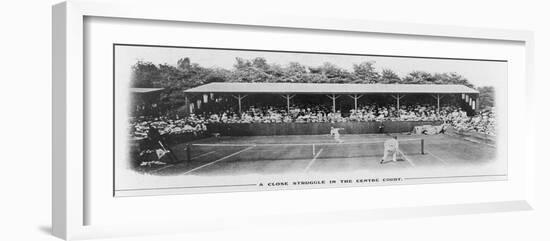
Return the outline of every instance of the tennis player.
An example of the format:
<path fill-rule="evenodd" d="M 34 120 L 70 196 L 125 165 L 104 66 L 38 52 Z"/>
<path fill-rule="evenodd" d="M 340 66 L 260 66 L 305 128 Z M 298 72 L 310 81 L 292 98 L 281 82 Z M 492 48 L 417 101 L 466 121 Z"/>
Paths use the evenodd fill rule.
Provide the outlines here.
<path fill-rule="evenodd" d="M 155 148 L 155 152 L 159 160 L 164 156 L 167 154 L 171 154 L 169 156 L 173 161 L 177 161 L 178 160 L 174 153 L 172 151 L 170 147 L 164 143 L 163 137 L 160 133 L 153 125 L 149 124 L 148 125 L 149 130 L 147 134 L 149 139 L 152 144 L 151 147 Z"/>
<path fill-rule="evenodd" d="M 383 164 L 390 154 L 391 155 L 393 156 L 392 161 L 394 162 L 398 161 L 396 160 L 397 156 L 397 152 L 399 151 L 399 144 L 397 140 L 397 137 L 392 138 L 394 139 L 389 139 L 384 142 L 384 155 L 381 161 L 380 160 L 380 164 Z"/>
<path fill-rule="evenodd" d="M 340 139 L 340 135 L 339 131 L 344 129 L 342 128 L 335 128 L 332 126 L 331 125 L 330 135 L 334 137 L 334 138 L 338 143 L 342 143 L 344 142 Z"/>

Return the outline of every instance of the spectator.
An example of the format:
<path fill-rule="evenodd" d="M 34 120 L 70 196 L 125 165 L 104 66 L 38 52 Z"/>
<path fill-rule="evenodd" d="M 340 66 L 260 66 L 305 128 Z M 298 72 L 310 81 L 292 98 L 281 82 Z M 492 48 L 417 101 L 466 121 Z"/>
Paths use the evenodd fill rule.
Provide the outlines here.
<path fill-rule="evenodd" d="M 288 111 L 286 107 L 251 107 L 244 111 L 240 115 L 230 110 L 223 111 L 218 113 L 208 113 L 197 115 L 193 114 L 181 119 L 176 114 L 173 120 L 166 116 L 152 119 L 139 118 L 130 123 L 131 134 L 136 138 L 144 138 L 148 137 L 147 131 L 151 128 L 158 130 L 159 135 L 168 134 L 180 134 L 189 133 L 196 136 L 206 133 L 208 123 L 293 123 L 345 122 L 392 121 L 442 121 L 459 130 L 471 131 L 494 135 L 496 124 L 494 110 L 486 110 L 473 117 L 468 117 L 465 111 L 457 107 L 451 106 L 442 106 L 437 113 L 437 107 L 430 105 L 402 105 L 398 108 L 393 105 L 372 105 L 361 106 L 344 114 L 339 110 L 334 113 L 326 105 L 314 105 L 292 106 Z"/>

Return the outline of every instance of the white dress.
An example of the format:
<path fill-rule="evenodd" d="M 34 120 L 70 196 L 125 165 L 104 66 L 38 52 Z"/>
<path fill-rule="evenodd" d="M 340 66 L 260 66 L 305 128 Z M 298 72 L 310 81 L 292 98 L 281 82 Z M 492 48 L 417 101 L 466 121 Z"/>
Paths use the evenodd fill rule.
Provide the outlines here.
<path fill-rule="evenodd" d="M 384 156 L 382 160 L 383 161 L 385 161 L 388 156 L 391 155 L 392 155 L 393 159 L 391 160 L 396 161 L 397 154 L 399 146 L 398 141 L 395 139 L 389 139 L 384 142 Z"/>

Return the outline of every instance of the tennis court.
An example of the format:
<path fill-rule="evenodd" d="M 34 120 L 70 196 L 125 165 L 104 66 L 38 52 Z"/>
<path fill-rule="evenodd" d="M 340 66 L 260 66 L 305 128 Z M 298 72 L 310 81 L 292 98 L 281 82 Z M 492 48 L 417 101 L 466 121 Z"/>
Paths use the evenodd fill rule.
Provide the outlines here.
<path fill-rule="evenodd" d="M 145 170 L 145 172 L 156 175 L 221 175 L 264 174 L 273 175 L 289 173 L 364 171 L 370 171 L 394 169 L 412 169 L 420 167 L 451 167 L 459 165 L 490 163 L 495 157 L 497 151 L 493 146 L 469 141 L 456 137 L 444 135 L 418 135 L 396 134 L 391 135 L 379 134 L 363 134 L 361 135 L 342 135 L 343 143 L 338 143 L 329 135 L 256 136 L 244 137 L 230 137 L 210 138 L 190 143 L 176 145 L 172 147 L 173 152 L 181 162 Z M 398 161 L 380 164 L 384 151 L 383 142 L 393 136 L 397 136 L 399 143 Z"/>

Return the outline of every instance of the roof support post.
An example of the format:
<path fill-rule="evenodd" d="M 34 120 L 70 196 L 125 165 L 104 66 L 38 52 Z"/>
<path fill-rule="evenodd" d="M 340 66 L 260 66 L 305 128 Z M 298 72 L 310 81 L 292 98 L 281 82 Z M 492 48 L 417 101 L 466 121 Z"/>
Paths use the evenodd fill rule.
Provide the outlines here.
<path fill-rule="evenodd" d="M 440 111 L 440 100 L 441 98 L 439 92 L 437 95 L 437 115 L 439 115 Z"/>
<path fill-rule="evenodd" d="M 234 98 L 238 100 L 238 104 L 239 114 L 243 113 L 242 112 L 242 98 L 243 100 L 246 96 L 247 98 L 247 95 L 243 95 L 239 94 L 238 95 L 234 96 L 236 95 L 232 95 Z"/>
<path fill-rule="evenodd" d="M 287 105 L 287 113 L 290 113 L 290 100 L 296 96 L 294 93 L 294 95 L 286 94 L 282 94 L 281 96 L 286 99 Z"/>
<path fill-rule="evenodd" d="M 404 95 L 402 95 L 398 93 L 397 95 L 391 95 L 395 100 L 396 98 L 397 106 L 397 111 L 399 117 L 400 115 L 400 99 L 406 96 Z"/>
<path fill-rule="evenodd" d="M 479 93 L 476 97 L 474 105 L 475 107 L 476 112 L 478 110 L 479 110 L 480 105 L 479 104 Z"/>
<path fill-rule="evenodd" d="M 185 109 L 187 113 L 186 113 L 188 116 L 191 112 L 189 103 L 189 99 L 187 94 L 185 94 Z"/>
<path fill-rule="evenodd" d="M 363 97 L 363 95 L 353 94 L 354 95 L 350 95 L 348 96 L 354 99 L 354 108 L 356 112 L 358 108 L 358 103 L 357 105 L 358 99 L 361 99 L 359 98 Z"/>
<path fill-rule="evenodd" d="M 437 100 L 437 116 L 441 115 L 440 114 L 440 100 L 445 96 L 441 96 L 438 92 L 438 94 L 434 95 L 431 96 Z"/>
<path fill-rule="evenodd" d="M 332 95 L 327 95 L 328 98 L 332 99 L 333 104 L 332 107 L 332 113 L 336 113 L 336 109 L 335 105 L 336 99 L 340 98 L 338 97 L 341 97 L 335 94 L 330 94 Z"/>

